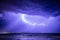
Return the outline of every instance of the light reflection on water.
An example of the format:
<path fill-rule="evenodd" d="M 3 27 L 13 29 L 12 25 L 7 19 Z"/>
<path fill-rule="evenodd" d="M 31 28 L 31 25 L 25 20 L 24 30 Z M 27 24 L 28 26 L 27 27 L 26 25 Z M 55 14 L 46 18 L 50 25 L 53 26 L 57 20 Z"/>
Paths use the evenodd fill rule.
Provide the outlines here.
<path fill-rule="evenodd" d="M 60 39 L 52 38 L 5 38 L 5 40 L 58 40 Z"/>

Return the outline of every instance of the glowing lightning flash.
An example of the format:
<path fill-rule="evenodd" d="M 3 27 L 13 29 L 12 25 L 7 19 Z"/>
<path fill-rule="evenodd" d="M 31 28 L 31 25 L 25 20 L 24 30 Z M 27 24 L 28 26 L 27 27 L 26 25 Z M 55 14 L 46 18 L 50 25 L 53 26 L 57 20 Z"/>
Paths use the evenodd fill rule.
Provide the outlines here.
<path fill-rule="evenodd" d="M 26 14 L 22 14 L 22 20 L 26 23 L 30 25 L 35 25 L 37 23 L 33 23 L 27 22 L 29 21 L 25 19 Z"/>
<path fill-rule="evenodd" d="M 30 25 L 34 25 L 32 26 L 39 25 L 43 25 L 44 26 L 46 24 L 42 23 L 34 23 L 36 22 L 32 23 L 25 19 L 27 18 L 24 17 L 28 16 L 26 14 L 22 14 L 21 18 L 22 16 L 22 21 Z"/>

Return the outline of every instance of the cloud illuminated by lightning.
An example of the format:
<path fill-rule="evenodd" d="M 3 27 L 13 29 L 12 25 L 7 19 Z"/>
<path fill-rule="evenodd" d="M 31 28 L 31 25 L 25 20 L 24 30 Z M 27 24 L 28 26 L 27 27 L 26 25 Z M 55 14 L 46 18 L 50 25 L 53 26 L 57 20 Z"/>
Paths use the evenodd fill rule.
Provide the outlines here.
<path fill-rule="evenodd" d="M 27 14 L 22 14 L 22 16 L 21 16 L 23 22 L 25 22 L 26 24 L 32 25 L 32 26 L 36 26 L 36 25 L 43 25 L 43 26 L 46 25 L 42 22 L 41 23 L 31 22 L 31 21 L 29 21 L 29 20 L 33 20 L 33 19 L 30 19 L 28 20 L 26 19 Z M 36 17 L 34 16 L 34 17 Z M 31 16 L 32 17 L 32 16 Z M 38 18 L 38 17 L 37 17 Z M 40 17 L 39 18 L 40 18 Z M 37 19 L 38 20 L 38 19 Z"/>
<path fill-rule="evenodd" d="M 29 21 L 25 19 L 26 14 L 22 14 L 22 20 L 26 23 L 30 25 L 35 25 L 37 23 L 33 23 L 27 22 Z"/>

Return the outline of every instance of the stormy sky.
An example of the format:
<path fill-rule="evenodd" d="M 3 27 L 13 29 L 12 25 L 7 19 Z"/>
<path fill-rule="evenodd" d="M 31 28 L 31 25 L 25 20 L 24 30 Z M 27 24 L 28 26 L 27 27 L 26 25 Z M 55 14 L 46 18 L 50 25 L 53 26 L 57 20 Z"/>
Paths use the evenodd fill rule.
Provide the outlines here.
<path fill-rule="evenodd" d="M 33 32 L 34 31 L 34 32 L 49 33 L 53 32 L 53 33 L 60 32 L 60 1 L 59 0 L 2 0 L 0 1 L 0 14 L 1 16 L 0 16 L 0 29 L 1 29 L 1 31 L 4 31 L 4 32 Z M 41 25 L 41 22 L 42 22 L 43 25 Z M 23 14 L 24 14 L 24 17 L 23 17 Z M 43 19 L 44 21 L 42 21 Z M 26 21 L 26 20 L 28 20 Z M 26 16 L 27 15 L 27 16 Z M 41 21 L 41 22 L 40 22 Z M 31 25 L 32 24 L 32 25 Z"/>

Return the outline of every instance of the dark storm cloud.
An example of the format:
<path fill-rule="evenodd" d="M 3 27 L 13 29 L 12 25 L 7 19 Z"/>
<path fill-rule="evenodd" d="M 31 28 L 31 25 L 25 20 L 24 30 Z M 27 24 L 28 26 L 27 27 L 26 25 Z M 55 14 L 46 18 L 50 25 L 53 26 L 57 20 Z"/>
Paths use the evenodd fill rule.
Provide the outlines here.
<path fill-rule="evenodd" d="M 53 16 L 57 16 L 60 15 L 60 1 L 59 0 L 2 0 L 2 1 L 0 1 L 0 4 L 2 4 L 0 5 L 0 9 L 1 11 L 0 12 L 2 12 L 3 10 L 9 10 L 9 11 L 19 11 L 13 8 L 16 8 L 16 7 L 23 10 L 26 10 L 28 11 L 26 8 L 26 7 L 29 8 L 31 7 L 32 9 L 36 9 L 36 7 L 39 7 L 42 6 L 42 9 L 47 12 L 50 12 L 50 13 L 46 13 Z M 33 15 L 41 15 L 38 12 L 37 14 L 33 13 Z M 54 13 L 55 11 L 59 11 L 57 13 Z M 29 14 L 32 14 L 32 13 L 29 13 Z M 39 10 L 39 8 L 37 10 Z M 39 6 L 36 5 L 39 5 Z M 32 6 L 34 6 L 32 7 Z M 34 8 L 33 7 L 34 7 Z M 30 10 L 30 9 L 29 9 Z"/>
<path fill-rule="evenodd" d="M 60 15 L 60 0 L 31 0 L 31 2 L 41 5 L 42 5 L 44 10 L 49 12 L 53 12 L 58 11 L 58 12 L 54 14 L 55 13 L 50 13 L 54 16 L 56 16 Z"/>
<path fill-rule="evenodd" d="M 4 20 L 4 19 L 0 17 L 0 29 L 5 28 L 5 27 L 7 24 L 6 20 Z"/>

